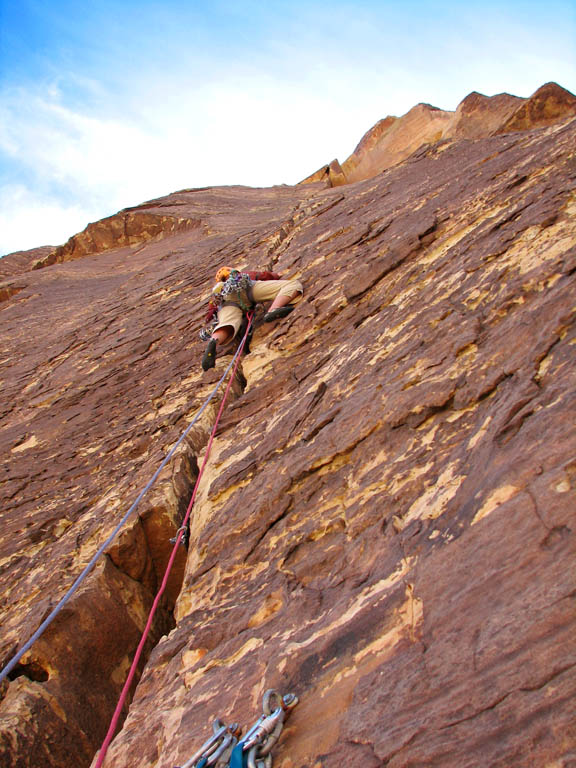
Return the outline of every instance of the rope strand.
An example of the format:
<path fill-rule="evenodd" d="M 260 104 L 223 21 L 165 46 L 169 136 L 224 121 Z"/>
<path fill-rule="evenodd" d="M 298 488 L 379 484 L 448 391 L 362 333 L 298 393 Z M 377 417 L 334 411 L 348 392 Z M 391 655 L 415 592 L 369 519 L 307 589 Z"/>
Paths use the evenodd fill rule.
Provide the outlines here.
<path fill-rule="evenodd" d="M 94 768 L 101 768 L 109 746 L 113 738 L 131 685 L 143 650 L 150 631 L 155 613 L 167 584 L 169 575 L 185 528 L 187 524 L 195 501 L 201 478 L 208 460 L 215 435 L 238 365 L 241 353 L 245 345 L 252 322 L 252 312 L 248 316 L 248 325 L 244 336 L 239 348 L 233 371 L 228 383 L 207 445 L 205 454 L 192 494 L 187 510 L 173 547 L 160 588 L 155 598 L 127 677 L 111 720 L 107 734 L 103 742 Z"/>
<path fill-rule="evenodd" d="M 192 421 L 169 452 L 152 477 L 112 532 L 100 547 L 66 593 L 32 636 L 0 672 L 0 682 L 5 679 L 16 666 L 24 655 L 49 626 L 78 589 L 94 567 L 97 561 L 114 539 L 144 496 L 152 486 L 162 470 L 173 456 L 176 450 L 189 433 L 215 395 L 232 366 L 238 361 L 246 340 L 246 336 L 217 384 Z M 252 320 L 250 316 L 248 327 L 249 330 Z"/>

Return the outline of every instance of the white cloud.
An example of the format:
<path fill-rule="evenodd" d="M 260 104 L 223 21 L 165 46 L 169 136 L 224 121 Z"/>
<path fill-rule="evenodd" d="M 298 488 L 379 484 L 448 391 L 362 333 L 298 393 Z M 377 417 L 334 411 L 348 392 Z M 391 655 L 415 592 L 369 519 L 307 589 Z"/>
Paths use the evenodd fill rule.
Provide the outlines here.
<path fill-rule="evenodd" d="M 89 221 L 89 212 L 78 205 L 66 206 L 54 200 L 44 199 L 22 186 L 5 186 L 0 192 L 0 255 L 19 250 L 24 250 L 44 245 L 60 245 L 72 234 L 83 229 Z"/>
<path fill-rule="evenodd" d="M 61 93 L 54 87 L 41 93 L 21 90 L 4 96 L 0 149 L 20 170 L 20 178 L 1 187 L 2 214 L 0 230 L 0 254 L 49 242 L 63 242 L 87 223 L 143 201 L 184 187 L 229 184 L 260 186 L 297 182 L 345 149 L 351 153 L 369 119 L 357 114 L 351 121 L 349 103 L 334 101 L 332 93 L 320 94 L 288 84 L 283 86 L 265 75 L 256 81 L 238 75 L 225 82 L 186 91 L 184 87 L 148 89 L 148 99 L 132 114 L 96 117 L 61 104 Z M 23 221 L 34 222 L 35 239 L 24 226 Z"/>

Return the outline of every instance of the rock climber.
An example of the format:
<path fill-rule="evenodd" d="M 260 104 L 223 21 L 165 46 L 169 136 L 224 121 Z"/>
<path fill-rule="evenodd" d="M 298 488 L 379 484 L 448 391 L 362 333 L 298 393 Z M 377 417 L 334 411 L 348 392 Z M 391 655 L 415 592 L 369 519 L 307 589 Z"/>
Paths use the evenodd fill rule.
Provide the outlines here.
<path fill-rule="evenodd" d="M 215 366 L 217 344 L 228 344 L 237 334 L 244 320 L 244 313 L 252 309 L 256 303 L 273 301 L 263 318 L 264 322 L 270 322 L 286 316 L 293 311 L 295 304 L 302 299 L 303 291 L 302 283 L 295 279 L 284 279 L 276 273 L 268 271 L 241 271 L 228 267 L 221 267 L 216 274 L 216 284 L 213 288 L 205 321 L 210 324 L 217 317 L 215 324 L 204 329 L 200 335 L 202 339 L 209 340 L 202 359 L 202 368 L 206 371 Z"/>

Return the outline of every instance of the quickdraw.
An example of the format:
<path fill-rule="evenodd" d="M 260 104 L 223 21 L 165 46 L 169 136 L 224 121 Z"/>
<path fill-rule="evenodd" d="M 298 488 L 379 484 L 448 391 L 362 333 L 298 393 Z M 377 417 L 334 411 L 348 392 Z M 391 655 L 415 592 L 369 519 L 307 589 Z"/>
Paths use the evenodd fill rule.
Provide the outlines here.
<path fill-rule="evenodd" d="M 170 544 L 177 544 L 179 533 L 183 533 L 178 544 L 187 547 L 189 537 L 190 533 L 189 525 L 184 525 L 177 529 L 176 533 L 174 537 L 169 539 Z"/>
<path fill-rule="evenodd" d="M 281 735 L 286 717 L 299 701 L 293 693 L 282 696 L 271 688 L 263 696 L 263 713 L 240 741 L 241 729 L 237 723 L 226 726 L 219 718 L 212 723 L 213 734 L 194 754 L 188 761 L 178 768 L 235 768 L 272 768 L 272 757 L 271 752 Z"/>
<path fill-rule="evenodd" d="M 240 731 L 238 724 L 234 723 L 229 726 L 225 725 L 221 720 L 217 719 L 212 723 L 213 734 L 181 768 L 200 768 L 201 766 L 214 765 L 219 761 L 226 752 L 230 752 L 233 747 L 237 744 Z"/>

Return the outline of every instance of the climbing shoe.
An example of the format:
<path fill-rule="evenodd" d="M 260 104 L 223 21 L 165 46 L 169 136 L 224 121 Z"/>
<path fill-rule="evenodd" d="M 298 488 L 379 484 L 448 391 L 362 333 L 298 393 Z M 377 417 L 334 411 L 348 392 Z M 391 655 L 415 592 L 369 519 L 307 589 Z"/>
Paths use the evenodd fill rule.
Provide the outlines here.
<path fill-rule="evenodd" d="M 204 371 L 207 371 L 215 366 L 216 352 L 216 341 L 213 339 L 211 339 L 208 344 L 205 350 L 202 360 L 201 364 Z"/>
<path fill-rule="evenodd" d="M 277 308 L 270 311 L 265 314 L 263 318 L 263 322 L 271 322 L 277 319 L 283 318 L 289 314 L 293 311 L 294 307 L 293 305 L 288 305 L 286 306 Z"/>

